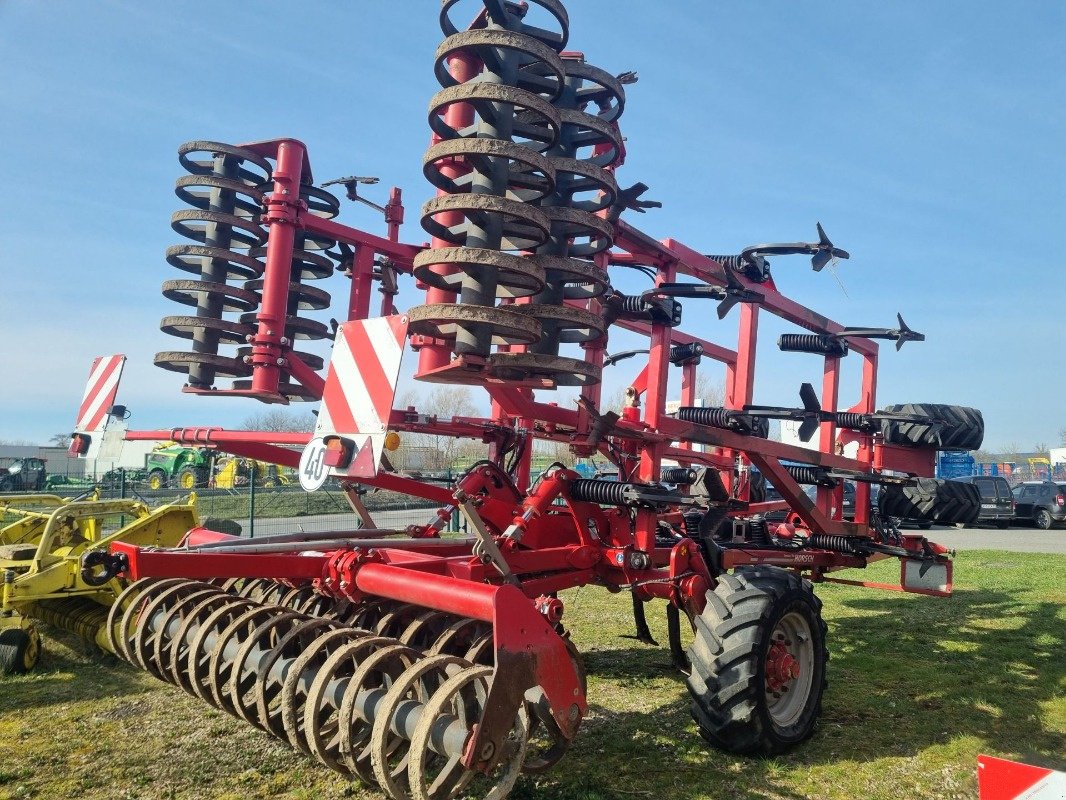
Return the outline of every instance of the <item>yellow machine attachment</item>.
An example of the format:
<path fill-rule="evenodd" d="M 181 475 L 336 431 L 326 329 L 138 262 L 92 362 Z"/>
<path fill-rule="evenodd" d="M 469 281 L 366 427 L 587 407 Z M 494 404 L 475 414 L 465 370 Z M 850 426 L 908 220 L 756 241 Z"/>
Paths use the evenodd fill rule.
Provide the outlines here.
<path fill-rule="evenodd" d="M 248 485 L 253 474 L 257 486 L 272 487 L 290 484 L 292 481 L 283 468 L 268 462 L 236 457 L 223 457 L 218 460 L 214 483 L 215 488 L 224 489 L 232 489 Z"/>
<path fill-rule="evenodd" d="M 199 526 L 194 494 L 185 501 L 150 509 L 142 502 L 130 499 L 100 500 L 95 492 L 84 499 L 61 498 L 55 495 L 0 495 L 0 519 L 17 518 L 0 529 L 0 673 L 25 672 L 33 668 L 40 657 L 41 639 L 34 621 L 44 621 L 106 647 L 106 637 L 102 632 L 108 608 L 126 585 L 117 579 L 96 587 L 82 580 L 81 557 L 89 549 L 106 548 L 115 540 L 147 546 L 175 547 L 190 529 Z"/>

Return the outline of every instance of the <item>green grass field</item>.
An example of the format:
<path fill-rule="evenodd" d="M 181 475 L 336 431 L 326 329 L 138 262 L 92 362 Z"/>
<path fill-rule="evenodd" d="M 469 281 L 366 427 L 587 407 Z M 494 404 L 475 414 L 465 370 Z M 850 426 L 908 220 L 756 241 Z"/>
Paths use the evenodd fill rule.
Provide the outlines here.
<path fill-rule="evenodd" d="M 691 722 L 683 679 L 671 667 L 668 652 L 620 637 L 632 631 L 628 598 L 591 587 L 566 593 L 567 620 L 588 669 L 590 712 L 569 754 L 548 775 L 522 779 L 511 797 L 528 800 L 628 800 L 632 798 L 976 798 L 975 757 L 982 752 L 1066 769 L 1066 557 L 979 551 L 959 554 L 954 598 L 940 599 L 829 585 L 821 587 L 832 655 L 822 720 L 814 738 L 785 757 L 749 761 L 706 748 Z M 0 679 L 0 798 L 381 798 L 380 794 L 350 783 L 248 726 L 108 657 L 90 655 L 74 642 L 49 635 L 41 668 L 34 675 Z M 889 582 L 899 575 L 895 561 L 868 569 L 867 578 Z M 664 615 L 651 608 L 657 638 L 665 642 Z"/>

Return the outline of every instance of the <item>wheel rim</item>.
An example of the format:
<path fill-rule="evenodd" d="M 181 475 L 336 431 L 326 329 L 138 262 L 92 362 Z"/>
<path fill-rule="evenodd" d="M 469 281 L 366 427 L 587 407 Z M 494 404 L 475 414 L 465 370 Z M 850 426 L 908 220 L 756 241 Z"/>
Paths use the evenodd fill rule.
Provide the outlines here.
<path fill-rule="evenodd" d="M 774 724 L 780 727 L 787 727 L 796 723 L 804 712 L 813 684 L 815 664 L 815 650 L 811 627 L 806 618 L 798 612 L 793 611 L 784 615 L 774 628 L 765 660 L 765 689 L 769 714 Z"/>
<path fill-rule="evenodd" d="M 1050 528 L 1050 516 L 1046 510 L 1043 510 L 1038 513 L 1036 520 L 1038 528 Z"/>
<path fill-rule="evenodd" d="M 157 474 L 153 474 L 149 479 L 149 487 L 152 489 L 157 489 L 162 488 L 162 481 L 161 477 Z"/>
<path fill-rule="evenodd" d="M 194 475 L 187 473 L 181 476 L 181 488 L 188 489 L 195 488 L 196 481 Z"/>

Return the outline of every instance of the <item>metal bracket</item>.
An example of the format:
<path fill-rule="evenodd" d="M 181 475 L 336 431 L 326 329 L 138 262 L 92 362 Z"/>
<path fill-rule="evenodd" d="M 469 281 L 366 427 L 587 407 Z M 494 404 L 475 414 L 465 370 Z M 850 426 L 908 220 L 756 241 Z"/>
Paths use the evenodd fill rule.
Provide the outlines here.
<path fill-rule="evenodd" d="M 483 521 L 468 495 L 461 488 L 453 495 L 460 511 L 475 534 L 477 541 L 474 546 L 474 553 L 491 563 L 508 583 L 518 586 L 520 582 L 511 570 L 508 563 L 496 543 L 492 535 L 485 526 Z"/>

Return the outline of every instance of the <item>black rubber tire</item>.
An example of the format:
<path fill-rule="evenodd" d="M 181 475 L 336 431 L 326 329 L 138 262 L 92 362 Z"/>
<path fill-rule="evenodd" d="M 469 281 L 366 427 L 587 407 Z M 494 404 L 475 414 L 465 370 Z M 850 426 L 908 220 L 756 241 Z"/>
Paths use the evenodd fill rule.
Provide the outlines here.
<path fill-rule="evenodd" d="M 19 628 L 8 628 L 0 631 L 0 674 L 23 674 L 32 670 L 38 662 L 41 649 L 40 635 L 34 629 L 26 630 Z"/>
<path fill-rule="evenodd" d="M 981 502 L 979 489 L 973 484 L 927 478 L 919 478 L 914 486 L 885 485 L 879 493 L 878 500 L 879 511 L 883 517 L 896 517 L 932 523 L 951 524 L 956 523 L 973 524 L 978 520 Z"/>
<path fill-rule="evenodd" d="M 722 575 L 714 591 L 708 593 L 705 611 L 695 621 L 695 638 L 687 653 L 692 667 L 687 682 L 692 701 L 691 712 L 703 737 L 711 744 L 729 752 L 753 755 L 780 754 L 810 737 L 820 715 L 828 657 L 826 642 L 827 627 L 821 617 L 821 604 L 810 583 L 783 569 L 772 567 L 753 567 Z M 772 719 L 766 681 L 766 658 L 774 631 L 783 618 L 796 612 L 810 628 L 809 645 L 812 670 L 798 719 L 793 723 L 783 727 Z"/>
<path fill-rule="evenodd" d="M 149 489 L 163 489 L 167 487 L 168 483 L 166 472 L 160 469 L 156 469 L 149 472 L 148 476 L 146 478 L 146 482 Z M 157 478 L 160 484 L 157 488 L 152 486 L 152 480 Z"/>
<path fill-rule="evenodd" d="M 997 529 L 1005 530 L 1009 529 L 1011 524 L 1009 520 L 1003 520 L 996 522 Z"/>
<path fill-rule="evenodd" d="M 1049 530 L 1052 526 L 1052 518 L 1049 512 L 1046 509 L 1040 508 L 1036 510 L 1034 517 L 1034 524 L 1038 529 L 1045 530 Z"/>
<path fill-rule="evenodd" d="M 0 479 L 0 493 L 5 493 L 10 492 L 14 490 L 13 485 L 13 481 L 9 478 Z"/>
<path fill-rule="evenodd" d="M 984 434 L 984 422 L 982 413 L 977 409 L 961 406 L 913 403 L 887 406 L 880 411 L 886 413 L 909 414 L 925 417 L 943 424 L 938 428 L 929 424 L 909 422 L 888 421 L 882 422 L 882 431 L 886 444 L 914 447 L 934 447 L 940 450 L 975 450 L 981 447 Z"/>
<path fill-rule="evenodd" d="M 766 477 L 760 472 L 749 471 L 749 502 L 754 503 L 758 503 L 765 502 L 767 494 L 766 485 Z"/>

